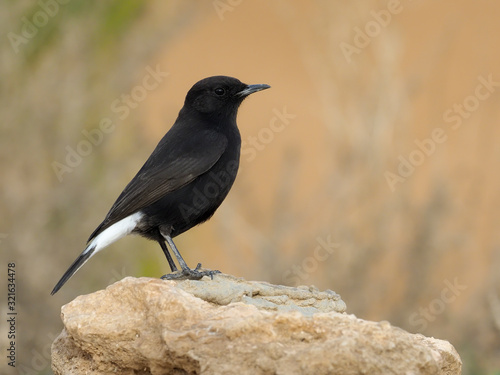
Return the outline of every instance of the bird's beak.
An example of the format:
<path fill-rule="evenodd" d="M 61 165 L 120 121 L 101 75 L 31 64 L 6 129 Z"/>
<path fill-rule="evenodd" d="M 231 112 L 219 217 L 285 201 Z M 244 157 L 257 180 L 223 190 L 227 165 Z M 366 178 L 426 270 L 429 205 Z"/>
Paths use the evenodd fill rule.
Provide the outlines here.
<path fill-rule="evenodd" d="M 252 85 L 247 85 L 246 88 L 241 91 L 236 94 L 241 97 L 245 97 L 253 93 L 270 88 L 270 86 L 266 84 L 256 84 Z"/>

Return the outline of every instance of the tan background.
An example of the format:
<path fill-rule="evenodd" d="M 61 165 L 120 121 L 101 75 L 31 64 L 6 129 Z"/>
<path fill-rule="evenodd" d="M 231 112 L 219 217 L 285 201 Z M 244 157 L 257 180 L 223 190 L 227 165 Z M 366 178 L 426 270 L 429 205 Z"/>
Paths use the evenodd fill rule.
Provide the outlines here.
<path fill-rule="evenodd" d="M 16 261 L 19 320 L 18 362 L 20 371 L 50 374 L 49 343 L 60 330 L 59 307 L 80 294 L 100 289 L 127 275 L 160 277 L 169 267 L 158 245 L 139 238 L 122 239 L 88 262 L 55 297 L 48 296 L 52 286 L 80 251 L 123 187 L 135 173 L 174 120 L 188 90 L 198 79 L 217 74 L 232 75 L 248 83 L 268 83 L 273 89 L 252 96 L 242 106 L 238 120 L 243 142 L 241 168 L 232 192 L 211 221 L 179 237 L 176 242 L 190 265 L 200 263 L 245 278 L 284 284 L 311 284 L 340 293 L 351 312 L 364 319 L 386 320 L 409 331 L 445 339 L 453 343 L 464 360 L 464 374 L 500 374 L 500 217 L 499 138 L 500 92 L 500 4 L 490 1 L 237 1 L 221 0 L 198 5 L 194 2 L 75 1 L 60 5 L 44 26 L 15 51 L 7 35 L 22 33 L 23 17 L 31 21 L 42 8 L 38 3 L 20 2 L 2 4 L 1 101 L 2 215 L 0 223 L 2 267 L 9 261 Z M 81 130 L 93 131 L 104 117 L 113 120 L 114 128 L 59 182 L 52 163 L 65 163 L 68 146 L 74 150 L 85 138 Z M 110 109 L 113 102 L 140 86 L 149 66 L 169 74 L 122 120 Z M 416 142 L 428 140 L 436 129 L 442 129 L 440 139 L 413 172 L 391 188 L 385 177 L 388 171 L 397 175 L 400 162 L 418 154 Z M 348 61 L 340 46 L 344 43 L 355 46 L 357 31 L 368 28 L 373 35 Z M 463 102 L 471 110 L 449 122 L 442 116 Z M 276 113 L 286 111 L 291 116 L 278 131 L 269 130 Z M 499 85 L 478 90 L 482 99 L 473 99 L 478 85 L 488 77 Z M 328 239 L 336 245 L 330 254 L 317 247 Z M 259 151 L 249 137 L 259 138 Z M 1 333 L 0 342 L 5 348 L 6 334 Z"/>

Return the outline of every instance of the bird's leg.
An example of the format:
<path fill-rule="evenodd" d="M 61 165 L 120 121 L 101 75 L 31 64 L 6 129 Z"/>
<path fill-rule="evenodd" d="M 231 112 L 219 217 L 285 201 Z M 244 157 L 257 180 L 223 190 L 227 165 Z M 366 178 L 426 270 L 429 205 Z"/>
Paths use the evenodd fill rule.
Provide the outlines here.
<path fill-rule="evenodd" d="M 164 241 L 158 240 L 160 241 L 158 241 L 166 257 L 172 272 L 178 271 L 177 270 L 177 268 L 167 247 Z"/>
<path fill-rule="evenodd" d="M 189 268 L 176 247 L 172 239 L 169 235 L 165 236 L 164 236 L 169 246 L 177 259 L 180 266 L 182 270 L 186 269 L 190 269 Z"/>
<path fill-rule="evenodd" d="M 161 279 L 174 280 L 185 279 L 198 280 L 205 276 L 210 276 L 213 280 L 213 275 L 221 272 L 217 270 L 208 270 L 200 271 L 201 265 L 200 262 L 194 270 L 189 268 L 176 247 L 170 235 L 165 233 L 164 231 L 160 229 L 160 232 L 167 242 L 169 246 L 174 254 L 182 270 L 178 271 L 177 272 L 177 268 L 172 268 L 173 261 L 170 255 L 167 250 L 166 254 L 168 254 L 167 259 L 170 265 L 173 272 L 162 276 Z M 165 244 L 163 243 L 162 250 Z"/>

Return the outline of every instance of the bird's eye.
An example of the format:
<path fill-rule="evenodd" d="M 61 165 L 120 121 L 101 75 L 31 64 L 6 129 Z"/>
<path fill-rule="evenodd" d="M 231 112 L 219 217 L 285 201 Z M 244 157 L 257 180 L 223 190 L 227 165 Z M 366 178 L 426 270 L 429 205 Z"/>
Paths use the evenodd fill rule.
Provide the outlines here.
<path fill-rule="evenodd" d="M 225 93 L 225 89 L 223 88 L 219 88 L 221 87 L 217 88 L 214 90 L 215 94 L 219 96 L 223 96 Z"/>

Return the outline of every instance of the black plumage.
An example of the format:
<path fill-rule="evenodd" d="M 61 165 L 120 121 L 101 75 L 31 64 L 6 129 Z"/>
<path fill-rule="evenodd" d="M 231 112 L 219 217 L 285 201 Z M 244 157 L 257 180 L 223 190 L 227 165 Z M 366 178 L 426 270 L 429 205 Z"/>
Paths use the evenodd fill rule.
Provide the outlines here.
<path fill-rule="evenodd" d="M 224 200 L 235 180 L 239 164 L 241 141 L 236 121 L 237 111 L 244 98 L 252 93 L 269 88 L 269 85 L 247 85 L 232 77 L 216 76 L 201 80 L 190 89 L 177 119 L 172 127 L 161 140 L 141 169 L 125 188 L 113 205 L 103 221 L 90 236 L 87 247 L 70 267 L 52 290 L 52 295 L 94 254 L 118 239 L 130 233 L 134 233 L 159 242 L 173 272 L 178 270 L 165 244 L 166 240 L 181 266 L 181 272 L 165 275 L 164 278 L 200 278 L 205 275 L 212 275 L 214 271 L 199 271 L 200 264 L 196 269 L 189 269 L 174 244 L 172 238 L 209 219 Z"/>

